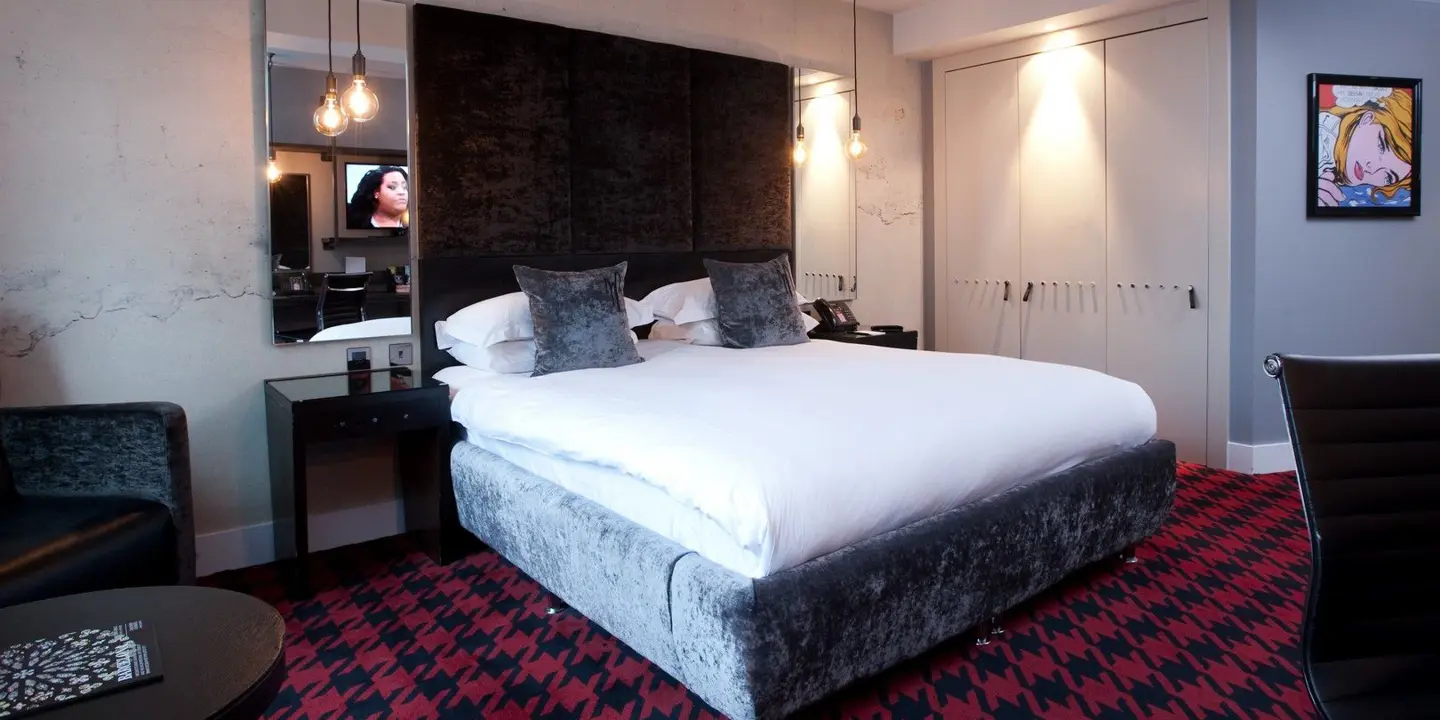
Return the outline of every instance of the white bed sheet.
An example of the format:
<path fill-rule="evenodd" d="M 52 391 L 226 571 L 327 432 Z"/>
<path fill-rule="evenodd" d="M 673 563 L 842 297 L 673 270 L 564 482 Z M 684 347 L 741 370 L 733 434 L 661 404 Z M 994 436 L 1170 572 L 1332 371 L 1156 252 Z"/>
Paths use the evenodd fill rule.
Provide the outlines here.
<path fill-rule="evenodd" d="M 575 371 L 536 378 L 520 375 L 469 375 L 455 393 L 451 416 L 465 427 L 470 441 L 745 576 L 761 577 L 921 519 L 1144 442 L 1155 435 L 1155 409 L 1147 395 L 1135 384 L 1084 369 L 990 356 L 909 351 L 821 341 L 786 347 L 739 350 L 647 340 L 640 347 L 646 362 L 621 368 Z M 828 408 L 830 420 L 817 424 L 817 408 Z"/>

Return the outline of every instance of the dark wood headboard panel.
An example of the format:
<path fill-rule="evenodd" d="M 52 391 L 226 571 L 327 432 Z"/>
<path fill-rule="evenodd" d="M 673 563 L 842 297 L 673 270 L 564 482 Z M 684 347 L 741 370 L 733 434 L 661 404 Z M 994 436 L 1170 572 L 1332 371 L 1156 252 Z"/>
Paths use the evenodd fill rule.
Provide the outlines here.
<path fill-rule="evenodd" d="M 663 285 L 706 277 L 703 258 L 710 258 L 736 262 L 760 262 L 791 253 L 787 250 L 754 250 L 689 253 L 646 253 L 622 255 L 584 255 L 519 257 L 421 258 L 416 282 L 422 299 L 420 306 L 421 361 L 424 377 L 430 377 L 443 368 L 458 364 L 449 354 L 436 348 L 435 323 L 470 304 L 520 290 L 512 272 L 516 264 L 545 269 L 574 271 L 598 268 L 628 261 L 626 280 L 626 296 L 638 300 Z"/>

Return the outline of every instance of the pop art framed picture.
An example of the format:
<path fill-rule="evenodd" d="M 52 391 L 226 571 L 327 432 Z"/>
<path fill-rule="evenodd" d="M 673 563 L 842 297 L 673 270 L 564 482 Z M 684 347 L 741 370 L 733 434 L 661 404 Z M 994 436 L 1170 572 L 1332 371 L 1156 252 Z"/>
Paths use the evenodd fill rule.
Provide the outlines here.
<path fill-rule="evenodd" d="M 1308 184 L 1307 215 L 1311 217 L 1408 217 L 1421 215 L 1421 79 L 1321 74 L 1310 74 L 1309 82 Z"/>

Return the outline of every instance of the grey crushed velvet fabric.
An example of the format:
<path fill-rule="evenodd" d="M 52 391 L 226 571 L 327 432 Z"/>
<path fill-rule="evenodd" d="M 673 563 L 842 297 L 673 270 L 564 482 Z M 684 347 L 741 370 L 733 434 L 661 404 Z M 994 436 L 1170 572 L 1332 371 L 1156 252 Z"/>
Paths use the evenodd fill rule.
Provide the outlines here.
<path fill-rule="evenodd" d="M 187 421 L 182 407 L 168 402 L 149 402 L 2 409 L 0 413 L 0 439 L 12 473 L 15 490 L 22 496 L 82 497 L 95 496 L 140 498 L 161 503 L 169 508 L 177 531 L 178 578 L 186 585 L 195 582 L 195 545 Z"/>
<path fill-rule="evenodd" d="M 795 297 L 795 288 L 788 257 L 778 257 L 772 260 L 758 263 L 731 263 L 706 258 L 704 262 L 716 299 L 718 323 L 722 344 L 731 348 L 753 348 L 807 343 L 808 338 Z"/>
<path fill-rule="evenodd" d="M 625 273 L 628 263 L 622 262 L 615 266 L 578 272 L 548 271 L 516 265 L 514 270 L 519 286 L 529 300 L 536 346 L 536 363 L 531 377 L 581 369 L 619 367 L 643 362 L 631 337 L 623 296 Z"/>
<path fill-rule="evenodd" d="M 1173 502 L 1175 487 L 1174 444 L 1160 440 L 942 514 L 752 582 L 752 592 L 745 592 L 725 570 L 693 554 L 676 565 L 672 582 L 672 620 L 686 686 L 732 717 L 783 717 L 858 678 L 869 676 L 917 655 L 1044 590 L 1078 568 L 1115 554 L 1158 530 Z"/>
<path fill-rule="evenodd" d="M 668 581 L 672 565 L 689 551 L 592 503 L 471 444 L 460 441 L 452 450 L 451 467 L 460 524 L 564 601 L 674 676 L 678 671 L 671 640 Z"/>
<path fill-rule="evenodd" d="M 1175 451 L 1173 443 L 1158 440 L 907 526 L 757 581 L 739 576 L 606 510 L 463 442 L 451 454 L 462 523 L 542 584 L 660 666 L 725 715 L 739 719 L 784 717 L 852 682 L 911 658 L 1044 590 L 1078 568 L 1113 555 L 1155 533 L 1169 512 L 1175 493 Z M 668 588 L 668 605 L 657 594 Z"/>

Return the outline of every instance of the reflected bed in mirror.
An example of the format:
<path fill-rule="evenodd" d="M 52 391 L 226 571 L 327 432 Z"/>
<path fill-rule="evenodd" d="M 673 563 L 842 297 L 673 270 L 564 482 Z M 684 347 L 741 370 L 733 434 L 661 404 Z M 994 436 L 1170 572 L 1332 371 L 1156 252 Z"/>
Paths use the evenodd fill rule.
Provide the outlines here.
<path fill-rule="evenodd" d="M 412 331 L 410 288 L 412 245 L 408 230 L 414 198 L 410 192 L 407 63 L 409 30 L 406 6 L 390 0 L 335 0 L 327 5 L 326 0 L 267 0 L 265 70 L 267 82 L 266 130 L 270 157 L 265 180 L 269 182 L 273 329 L 276 345 L 410 335 Z M 334 84 L 327 82 L 333 66 Z"/>

